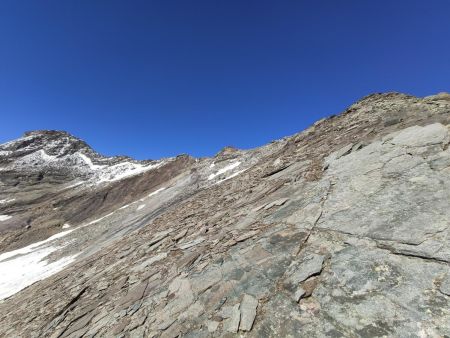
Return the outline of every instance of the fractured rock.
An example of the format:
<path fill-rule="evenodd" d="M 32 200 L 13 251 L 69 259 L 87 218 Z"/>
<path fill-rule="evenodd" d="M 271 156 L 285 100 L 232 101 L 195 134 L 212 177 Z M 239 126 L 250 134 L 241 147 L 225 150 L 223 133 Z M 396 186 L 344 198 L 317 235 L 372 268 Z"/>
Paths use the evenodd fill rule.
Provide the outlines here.
<path fill-rule="evenodd" d="M 293 299 L 298 303 L 302 297 L 306 294 L 306 292 L 303 288 L 299 287 L 295 292 Z"/>
<path fill-rule="evenodd" d="M 247 294 L 245 294 L 241 302 L 240 307 L 241 313 L 241 317 L 239 326 L 239 330 L 245 331 L 249 331 L 251 330 L 256 316 L 256 312 L 258 304 L 258 300 L 252 296 Z"/>
<path fill-rule="evenodd" d="M 283 198 L 278 200 L 277 200 L 270 203 L 265 206 L 264 205 L 264 210 L 268 210 L 273 207 L 276 206 L 281 206 L 286 203 L 289 199 L 290 198 Z"/>
<path fill-rule="evenodd" d="M 227 318 L 224 322 L 223 326 L 225 331 L 233 333 L 237 333 L 237 332 L 239 328 L 240 318 L 240 304 L 236 304 L 233 306 L 229 306 L 223 307 L 221 313 L 224 318 Z"/>
<path fill-rule="evenodd" d="M 208 322 L 207 320 L 207 324 L 208 332 L 210 332 L 211 333 L 216 331 L 220 323 L 220 322 L 209 320 Z"/>
<path fill-rule="evenodd" d="M 324 256 L 319 255 L 315 254 L 311 254 L 304 258 L 301 262 L 297 263 L 290 268 L 290 273 L 286 279 L 285 278 L 284 284 L 289 287 L 292 288 L 296 287 L 299 283 L 304 281 L 308 278 L 321 272 L 324 260 Z"/>
<path fill-rule="evenodd" d="M 177 246 L 182 250 L 190 248 L 199 244 L 205 240 L 205 239 L 201 237 L 199 238 L 188 242 L 182 243 L 181 243 Z"/>

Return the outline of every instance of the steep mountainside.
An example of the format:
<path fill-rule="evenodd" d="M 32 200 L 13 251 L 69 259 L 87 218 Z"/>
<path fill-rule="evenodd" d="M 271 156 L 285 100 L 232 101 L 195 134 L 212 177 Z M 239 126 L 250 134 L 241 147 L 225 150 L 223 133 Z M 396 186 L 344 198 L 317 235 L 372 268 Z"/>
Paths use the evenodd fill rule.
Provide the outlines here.
<path fill-rule="evenodd" d="M 305 131 L 256 149 L 244 151 L 228 147 L 212 158 L 195 159 L 186 155 L 155 161 L 136 161 L 126 157 L 102 157 L 82 141 L 64 132 L 36 131 L 0 146 L 0 300 L 0 337 L 207 337 L 240 335 L 256 337 L 450 337 L 450 94 L 421 98 L 395 93 L 369 95 L 351 106 L 343 113 L 317 122 Z"/>

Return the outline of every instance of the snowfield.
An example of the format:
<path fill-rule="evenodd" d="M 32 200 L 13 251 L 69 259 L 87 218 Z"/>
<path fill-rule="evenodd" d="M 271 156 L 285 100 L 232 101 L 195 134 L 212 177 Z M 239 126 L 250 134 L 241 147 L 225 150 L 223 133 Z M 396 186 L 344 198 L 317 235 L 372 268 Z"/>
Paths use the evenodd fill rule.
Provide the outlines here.
<path fill-rule="evenodd" d="M 130 162 L 123 162 L 109 167 L 103 168 L 105 169 L 99 171 L 98 179 L 97 183 L 117 181 L 128 177 L 143 173 L 150 170 L 155 169 L 161 166 L 167 162 L 163 160 L 155 164 L 143 165 Z"/>
<path fill-rule="evenodd" d="M 46 258 L 54 252 L 65 247 L 68 243 L 55 242 L 73 232 L 88 226 L 98 223 L 114 214 L 117 210 L 98 218 L 72 229 L 68 223 L 64 224 L 63 229 L 68 229 L 52 236 L 42 241 L 37 242 L 22 248 L 0 254 L 0 301 L 16 293 L 30 285 L 36 282 L 44 279 L 58 272 L 74 261 L 79 254 L 68 256 L 53 262 L 49 262 Z M 124 209 L 134 204 L 141 203 L 136 206 L 136 211 L 143 209 L 146 205 L 141 201 L 156 195 L 167 188 L 163 187 L 152 192 L 148 196 L 117 209 L 119 210 Z M 4 215 L 0 215 L 0 221 L 8 220 L 12 216 Z"/>
<path fill-rule="evenodd" d="M 60 248 L 64 247 L 64 245 L 49 245 L 54 241 L 72 232 L 74 230 L 69 230 L 57 234 L 43 241 L 35 243 L 23 248 L 0 254 L 0 300 L 7 298 L 28 286 L 38 281 L 46 278 L 56 273 L 72 262 L 77 255 L 68 256 L 53 262 L 49 263 L 45 258 Z"/>

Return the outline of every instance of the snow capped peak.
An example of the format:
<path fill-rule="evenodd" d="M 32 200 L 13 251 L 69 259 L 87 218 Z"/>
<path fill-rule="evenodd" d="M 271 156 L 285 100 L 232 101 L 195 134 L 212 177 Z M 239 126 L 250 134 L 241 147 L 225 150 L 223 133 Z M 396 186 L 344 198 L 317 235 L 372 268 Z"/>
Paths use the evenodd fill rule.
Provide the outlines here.
<path fill-rule="evenodd" d="M 167 159 L 156 161 L 137 161 L 125 156 L 107 157 L 100 155 L 91 148 L 82 140 L 64 131 L 46 130 L 38 130 L 25 133 L 23 137 L 0 145 L 0 170 L 13 170 L 31 173 L 40 173 L 49 169 L 53 172 L 63 172 L 74 178 L 80 178 L 84 181 L 96 184 L 120 180 L 127 177 L 133 176 L 158 167 L 171 160 Z"/>
<path fill-rule="evenodd" d="M 76 138 L 73 136 L 69 133 L 65 131 L 57 130 L 34 130 L 32 131 L 28 131 L 24 133 L 24 137 L 32 136 L 43 137 L 69 137 Z"/>
<path fill-rule="evenodd" d="M 40 130 L 36 131 L 26 132 L 23 137 L 0 145 L 0 151 L 6 152 L 7 156 L 18 157 L 33 153 L 42 150 L 48 155 L 52 156 L 61 157 L 75 153 L 81 150 L 90 153 L 95 153 L 85 142 L 80 139 L 75 137 L 64 131 L 44 130 Z"/>

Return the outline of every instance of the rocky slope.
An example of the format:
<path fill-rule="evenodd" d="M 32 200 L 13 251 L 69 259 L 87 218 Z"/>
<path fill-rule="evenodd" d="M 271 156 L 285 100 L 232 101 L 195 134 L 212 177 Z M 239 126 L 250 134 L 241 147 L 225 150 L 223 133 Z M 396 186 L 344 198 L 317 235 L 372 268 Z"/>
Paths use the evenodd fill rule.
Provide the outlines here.
<path fill-rule="evenodd" d="M 22 138 L 0 146 L 0 296 L 0 337 L 207 337 L 240 335 L 253 337 L 450 337 L 450 95 L 444 94 L 423 98 L 394 93 L 366 96 L 341 114 L 319 121 L 303 132 L 247 152 L 227 147 L 214 158 L 195 159 L 185 155 L 169 159 L 139 162 L 125 157 L 107 158 L 96 153 L 83 142 L 64 132 L 40 131 L 28 133 Z"/>

